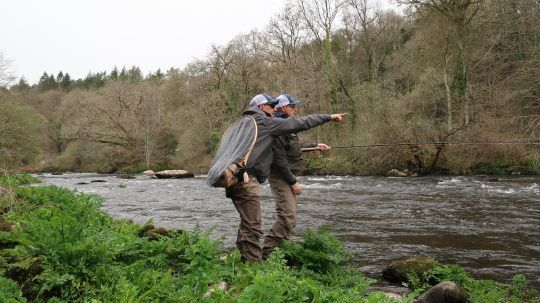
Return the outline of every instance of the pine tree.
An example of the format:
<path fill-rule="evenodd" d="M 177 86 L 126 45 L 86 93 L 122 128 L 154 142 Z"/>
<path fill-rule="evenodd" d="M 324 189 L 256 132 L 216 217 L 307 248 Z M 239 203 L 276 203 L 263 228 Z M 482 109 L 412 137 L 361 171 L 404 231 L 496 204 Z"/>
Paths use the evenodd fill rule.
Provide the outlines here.
<path fill-rule="evenodd" d="M 56 81 L 58 83 L 62 82 L 62 81 L 64 77 L 64 75 L 62 71 L 61 71 L 57 74 Z"/>
<path fill-rule="evenodd" d="M 71 80 L 71 79 L 68 73 L 64 74 L 66 75 L 63 75 L 61 82 L 59 82 L 59 85 L 62 90 L 68 91 L 70 90 L 72 85 Z"/>
<path fill-rule="evenodd" d="M 25 77 L 21 77 L 18 83 L 17 84 L 12 86 L 11 89 L 12 90 L 26 91 L 30 89 L 31 87 L 28 83 L 24 78 Z"/>
<path fill-rule="evenodd" d="M 118 70 L 116 66 L 114 66 L 114 67 L 110 74 L 108 78 L 112 80 L 116 80 L 119 76 Z"/>
<path fill-rule="evenodd" d="M 38 82 L 38 87 L 40 91 L 45 91 L 53 89 L 56 89 L 58 86 L 55 77 L 52 73 L 49 76 L 45 71 Z"/>
<path fill-rule="evenodd" d="M 128 71 L 128 79 L 132 81 L 137 82 L 143 80 L 143 77 L 142 72 L 140 68 L 135 66 L 131 66 L 133 67 Z"/>

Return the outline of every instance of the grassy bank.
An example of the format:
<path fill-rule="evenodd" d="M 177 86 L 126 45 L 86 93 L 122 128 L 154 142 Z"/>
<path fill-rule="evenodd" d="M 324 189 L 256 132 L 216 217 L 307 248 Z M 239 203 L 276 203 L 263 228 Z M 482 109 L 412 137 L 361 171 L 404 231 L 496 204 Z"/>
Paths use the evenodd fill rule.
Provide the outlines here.
<path fill-rule="evenodd" d="M 506 285 L 491 281 L 473 279 L 458 266 L 439 265 L 411 279 L 411 293 L 400 301 L 389 298 L 381 292 L 371 290 L 370 285 L 376 282 L 357 271 L 349 262 L 350 256 L 332 234 L 325 230 L 307 231 L 302 241 L 287 243 L 268 260 L 260 264 L 242 263 L 236 251 L 228 252 L 223 250 L 220 242 L 210 239 L 209 234 L 199 231 L 168 231 L 137 225 L 125 220 L 115 220 L 100 210 L 101 198 L 93 195 L 87 195 L 52 186 L 29 187 L 24 185 L 33 181 L 31 177 L 25 175 L 16 177 L 0 177 L 0 302 L 374 302 L 410 302 L 434 281 L 454 280 L 467 291 L 472 302 L 540 302 L 528 287 L 524 276 L 517 276 L 512 284 Z"/>

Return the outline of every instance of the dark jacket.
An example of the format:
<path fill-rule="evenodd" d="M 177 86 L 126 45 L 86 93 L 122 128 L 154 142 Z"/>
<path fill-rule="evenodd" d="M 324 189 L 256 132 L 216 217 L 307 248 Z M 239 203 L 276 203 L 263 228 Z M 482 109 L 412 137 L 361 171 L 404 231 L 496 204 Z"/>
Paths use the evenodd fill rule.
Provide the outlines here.
<path fill-rule="evenodd" d="M 257 107 L 253 107 L 244 112 L 244 115 L 250 115 L 254 117 L 256 121 L 258 129 L 257 139 L 250 156 L 247 165 L 247 171 L 250 175 L 255 176 L 260 183 L 265 182 L 270 173 L 270 169 L 273 157 L 272 148 L 274 138 L 285 135 L 301 132 L 320 125 L 331 120 L 331 115 L 311 115 L 303 117 L 293 117 L 285 119 L 279 118 L 273 118 Z"/>
<path fill-rule="evenodd" d="M 271 174 L 275 175 L 285 181 L 289 184 L 292 185 L 296 183 L 296 179 L 295 175 L 298 175 L 304 168 L 304 161 L 302 157 L 302 148 L 317 147 L 318 143 L 300 143 L 297 134 L 290 134 L 292 135 L 281 136 L 275 139 L 273 147 L 273 156 L 274 156 L 271 168 Z"/>

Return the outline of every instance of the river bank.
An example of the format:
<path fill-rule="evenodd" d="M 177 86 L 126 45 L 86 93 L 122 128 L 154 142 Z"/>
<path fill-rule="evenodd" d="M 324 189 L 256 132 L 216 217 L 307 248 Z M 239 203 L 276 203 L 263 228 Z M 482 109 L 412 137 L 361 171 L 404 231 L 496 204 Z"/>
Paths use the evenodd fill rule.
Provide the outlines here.
<path fill-rule="evenodd" d="M 212 240 L 208 234 L 197 229 L 190 231 L 171 231 L 168 236 L 148 237 L 140 233 L 144 228 L 125 219 L 113 219 L 99 209 L 103 199 L 97 196 L 78 193 L 53 186 L 19 187 L 16 181 L 3 179 L 2 204 L 4 223 L 0 238 L 0 277 L 3 281 L 0 296 L 18 302 L 42 302 L 52 299 L 56 302 L 77 302 L 91 299 L 100 302 L 120 301 L 139 302 L 153 301 L 170 302 L 198 301 L 205 302 L 410 302 L 428 287 L 423 279 L 416 280 L 411 287 L 411 293 L 399 299 L 393 299 L 369 286 L 375 282 L 350 266 L 348 253 L 333 235 L 323 230 L 305 233 L 303 238 L 292 243 L 263 264 L 243 264 L 234 250 L 223 250 L 219 240 Z M 460 284 L 476 302 L 538 302 L 523 276 L 518 276 L 511 284 L 503 284 L 492 281 L 473 279 L 460 268 L 442 265 L 435 269 L 439 280 L 446 280 L 450 277 Z M 228 283 L 226 289 L 220 289 L 221 282 Z"/>
<path fill-rule="evenodd" d="M 354 252 L 354 260 L 368 276 L 376 276 L 393 260 L 415 256 L 429 256 L 444 263 L 458 263 L 479 278 L 509 282 L 514 275 L 523 273 L 530 277 L 539 277 L 534 283 L 540 286 L 540 271 L 538 241 L 540 235 L 537 227 L 540 223 L 540 179 L 535 176 L 473 176 L 434 176 L 406 178 L 365 177 L 351 176 L 303 176 L 298 178 L 304 189 L 299 201 L 299 220 L 295 229 L 299 235 L 305 230 L 329 226 L 348 251 Z M 211 230 L 214 239 L 223 239 L 224 246 L 229 249 L 234 248 L 238 214 L 221 189 L 207 188 L 204 175 L 188 179 L 156 179 L 136 174 L 129 179 L 120 178 L 116 175 L 78 174 L 48 175 L 37 175 L 44 184 L 63 187 L 89 194 L 97 194 L 105 198 L 102 209 L 115 218 L 132 220 L 141 225 L 150 220 L 164 228 L 191 230 L 198 226 L 204 230 Z M 275 210 L 270 190 L 267 183 L 261 186 L 261 201 L 263 230 L 267 230 L 271 224 Z"/>

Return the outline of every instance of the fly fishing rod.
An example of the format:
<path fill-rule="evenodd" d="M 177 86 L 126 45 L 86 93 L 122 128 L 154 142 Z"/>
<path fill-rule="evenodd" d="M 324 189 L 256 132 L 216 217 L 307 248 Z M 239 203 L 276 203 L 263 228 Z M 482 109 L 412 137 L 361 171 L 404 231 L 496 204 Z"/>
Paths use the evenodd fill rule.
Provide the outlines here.
<path fill-rule="evenodd" d="M 333 149 L 339 149 L 362 148 L 390 147 L 412 146 L 429 145 L 441 146 L 456 145 L 540 145 L 540 140 L 535 140 L 531 141 L 516 141 L 494 142 L 490 141 L 480 142 L 433 142 L 401 143 L 391 143 L 387 144 L 383 143 L 367 144 L 358 145 L 338 146 L 330 147 Z M 314 147 L 312 148 L 303 148 L 302 151 L 305 152 L 314 151 L 318 150 L 318 147 Z"/>

